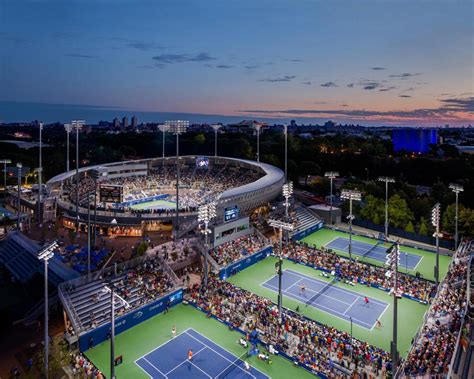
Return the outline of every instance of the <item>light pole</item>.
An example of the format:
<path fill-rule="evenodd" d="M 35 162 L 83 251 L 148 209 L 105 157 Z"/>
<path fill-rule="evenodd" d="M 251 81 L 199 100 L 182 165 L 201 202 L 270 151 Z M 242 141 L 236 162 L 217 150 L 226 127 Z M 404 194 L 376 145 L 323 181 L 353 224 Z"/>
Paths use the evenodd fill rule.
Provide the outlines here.
<path fill-rule="evenodd" d="M 0 163 L 3 163 L 4 165 L 4 191 L 6 195 L 7 185 L 7 164 L 11 164 L 12 163 L 10 159 L 2 159 L 1 161 L 0 159 Z"/>
<path fill-rule="evenodd" d="M 20 217 L 21 213 L 20 209 L 21 205 L 21 183 L 22 167 L 22 163 L 20 162 L 16 164 L 17 168 L 18 183 L 17 200 L 17 230 L 20 231 Z"/>
<path fill-rule="evenodd" d="M 70 124 L 64 124 L 64 126 L 67 136 L 67 142 L 66 161 L 66 171 L 69 172 L 70 166 L 69 168 L 70 162 L 69 154 L 70 152 L 69 145 L 70 137 L 70 133 L 72 129 L 72 125 Z"/>
<path fill-rule="evenodd" d="M 49 311 L 48 300 L 48 263 L 49 259 L 53 258 L 54 254 L 54 250 L 57 249 L 58 245 L 57 241 L 54 240 L 40 251 L 38 254 L 38 259 L 44 261 L 44 365 L 45 377 L 48 378 L 49 364 L 49 344 L 48 321 L 48 315 Z"/>
<path fill-rule="evenodd" d="M 396 242 L 389 248 L 385 264 L 389 266 L 386 276 L 389 277 L 393 276 L 393 286 L 392 290 L 393 300 L 393 330 L 391 346 L 392 364 L 392 377 L 395 378 L 396 376 L 398 361 L 398 342 L 397 344 L 398 336 L 398 311 L 397 307 L 398 303 L 398 268 L 400 255 L 399 254 L 399 244 L 400 243 Z"/>
<path fill-rule="evenodd" d="M 391 183 L 395 183 L 395 179 L 391 177 L 379 177 L 377 180 L 380 182 L 384 182 L 385 184 L 385 234 L 385 238 L 387 241 L 389 234 L 388 229 L 389 225 L 388 218 L 388 184 Z"/>
<path fill-rule="evenodd" d="M 165 135 L 169 130 L 169 125 L 165 124 L 162 124 L 158 126 L 159 129 L 162 133 L 162 158 L 165 158 Z"/>
<path fill-rule="evenodd" d="M 223 126 L 219 124 L 215 124 L 211 126 L 214 131 L 215 137 L 215 143 L 214 152 L 214 156 L 217 157 L 217 146 L 218 130 Z"/>
<path fill-rule="evenodd" d="M 254 124 L 253 126 L 256 131 L 257 141 L 257 162 L 260 162 L 260 149 L 259 142 L 260 134 L 260 130 L 262 127 L 262 125 L 260 124 Z"/>
<path fill-rule="evenodd" d="M 339 176 L 339 172 L 334 171 L 330 171 L 325 173 L 325 177 L 326 177 L 330 179 L 330 225 L 334 224 L 333 223 L 333 180 Z"/>
<path fill-rule="evenodd" d="M 282 189 L 283 196 L 285 197 L 285 204 L 284 202 L 285 208 L 285 215 L 287 219 L 289 216 L 289 212 L 290 200 L 291 196 L 293 193 L 293 184 L 290 180 L 290 182 L 283 184 Z"/>
<path fill-rule="evenodd" d="M 434 272 L 435 276 L 436 285 L 440 284 L 439 283 L 439 238 L 442 236 L 440 232 L 440 225 L 441 207 L 440 203 L 436 203 L 432 209 L 432 215 L 431 221 L 432 219 L 432 224 L 435 228 L 435 232 L 432 236 L 436 238 L 436 263 Z"/>
<path fill-rule="evenodd" d="M 455 252 L 457 249 L 459 241 L 458 232 L 458 220 L 459 212 L 458 214 L 459 200 L 459 193 L 464 191 L 464 189 L 462 185 L 451 183 L 449 187 L 455 194 L 456 199 L 455 206 Z"/>
<path fill-rule="evenodd" d="M 284 128 L 285 146 L 285 182 L 288 182 L 287 168 L 288 154 L 288 146 L 287 142 L 288 136 L 288 125 L 286 124 L 284 124 Z"/>
<path fill-rule="evenodd" d="M 76 176 L 75 180 L 76 186 L 76 205 L 75 203 L 76 209 L 76 221 L 75 219 L 76 235 L 80 234 L 79 233 L 79 131 L 85 123 L 85 121 L 81 120 L 73 120 L 71 123 L 72 127 L 75 128 L 76 132 Z"/>
<path fill-rule="evenodd" d="M 39 166 L 37 171 L 38 173 L 38 181 L 39 185 L 38 190 L 38 225 L 42 225 L 42 172 L 43 168 L 42 167 L 42 134 L 43 124 L 41 121 L 39 124 Z"/>
<path fill-rule="evenodd" d="M 178 239 L 179 231 L 179 135 L 185 133 L 187 128 L 189 125 L 189 121 L 181 120 L 175 120 L 171 121 L 166 121 L 165 125 L 167 125 L 172 133 L 176 135 L 176 206 L 175 237 L 175 241 L 179 240 Z"/>
<path fill-rule="evenodd" d="M 270 226 L 274 227 L 279 229 L 279 244 L 280 250 L 279 254 L 278 269 L 279 284 L 278 291 L 278 305 L 279 315 L 280 321 L 282 318 L 282 298 L 283 300 L 282 291 L 282 272 L 283 252 L 282 250 L 283 230 L 288 231 L 292 231 L 294 228 L 293 224 L 279 220 L 275 219 L 270 219 L 268 222 Z"/>
<path fill-rule="evenodd" d="M 355 218 L 352 213 L 352 202 L 355 201 L 361 201 L 361 192 L 356 190 L 352 190 L 344 189 L 341 193 L 341 198 L 349 201 L 350 206 L 349 210 L 349 214 L 348 218 L 349 222 L 349 256 L 351 262 L 352 260 L 352 223 L 354 218 Z"/>
<path fill-rule="evenodd" d="M 131 306 L 126 300 L 119 295 L 115 293 L 115 287 L 113 283 L 109 283 L 109 286 L 104 286 L 103 292 L 110 293 L 111 297 L 111 329 L 110 336 L 111 334 L 110 353 L 110 375 L 111 379 L 116 379 L 115 372 L 115 306 L 114 302 L 116 297 L 120 301 L 125 308 L 127 309 Z"/>
<path fill-rule="evenodd" d="M 207 289 L 208 279 L 208 249 L 209 251 L 208 234 L 212 233 L 208 228 L 209 223 L 216 217 L 216 202 L 210 202 L 199 207 L 198 212 L 198 222 L 204 222 L 204 228 L 202 231 L 205 237 L 205 256 L 204 279 L 204 285 Z"/>

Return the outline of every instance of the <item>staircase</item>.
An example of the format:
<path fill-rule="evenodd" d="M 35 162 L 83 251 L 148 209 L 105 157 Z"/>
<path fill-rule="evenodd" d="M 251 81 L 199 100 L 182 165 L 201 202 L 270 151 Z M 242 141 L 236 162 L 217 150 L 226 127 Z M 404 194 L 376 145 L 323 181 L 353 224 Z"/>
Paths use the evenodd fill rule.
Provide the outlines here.
<path fill-rule="evenodd" d="M 302 205 L 295 207 L 297 222 L 296 227 L 294 231 L 290 233 L 290 237 L 292 237 L 296 234 L 311 228 L 315 226 L 321 222 L 320 218 L 314 213 L 310 210 Z"/>

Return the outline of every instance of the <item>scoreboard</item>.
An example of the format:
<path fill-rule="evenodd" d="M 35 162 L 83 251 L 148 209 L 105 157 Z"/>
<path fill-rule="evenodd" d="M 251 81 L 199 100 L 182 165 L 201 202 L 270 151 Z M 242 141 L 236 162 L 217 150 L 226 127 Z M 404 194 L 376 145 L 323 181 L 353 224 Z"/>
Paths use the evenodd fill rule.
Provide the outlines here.
<path fill-rule="evenodd" d="M 224 208 L 224 222 L 229 222 L 235 220 L 237 220 L 239 217 L 239 207 L 236 205 L 233 206 Z"/>
<path fill-rule="evenodd" d="M 101 184 L 99 194 L 100 192 L 100 202 L 109 203 L 121 203 L 123 200 L 123 186 L 119 185 L 102 185 Z"/>

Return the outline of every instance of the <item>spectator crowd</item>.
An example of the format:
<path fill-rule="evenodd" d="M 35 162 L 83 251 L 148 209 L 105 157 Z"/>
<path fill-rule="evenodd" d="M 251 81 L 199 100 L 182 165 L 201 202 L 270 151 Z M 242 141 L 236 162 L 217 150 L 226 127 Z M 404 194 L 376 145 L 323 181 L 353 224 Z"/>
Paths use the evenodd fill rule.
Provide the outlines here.
<path fill-rule="evenodd" d="M 267 244 L 266 240 L 255 233 L 254 233 L 236 239 L 218 246 L 210 250 L 210 256 L 216 261 L 219 266 L 226 266 L 240 259 L 253 254 L 264 248 Z"/>

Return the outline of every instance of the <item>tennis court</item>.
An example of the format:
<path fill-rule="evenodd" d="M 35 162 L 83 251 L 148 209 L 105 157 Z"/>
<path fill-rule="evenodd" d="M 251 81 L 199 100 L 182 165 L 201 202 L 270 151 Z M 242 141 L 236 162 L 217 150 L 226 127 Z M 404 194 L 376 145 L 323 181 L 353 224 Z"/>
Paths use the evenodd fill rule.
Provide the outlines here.
<path fill-rule="evenodd" d="M 381 317 L 388 307 L 387 303 L 369 297 L 369 303 L 365 305 L 364 296 L 352 291 L 342 288 L 336 286 L 334 281 L 328 282 L 314 278 L 292 270 L 287 269 L 283 271 L 282 280 L 282 291 L 284 295 L 298 301 L 302 302 L 306 305 L 321 310 L 348 321 L 352 320 L 353 323 L 368 329 L 372 330 L 376 323 Z M 278 293 L 278 275 L 275 275 L 261 285 Z M 305 288 L 304 293 L 301 287 Z"/>
<path fill-rule="evenodd" d="M 265 379 L 269 377 L 258 370 L 252 367 L 247 371 L 244 365 L 244 361 L 240 358 L 231 353 L 194 330 L 190 328 L 186 330 L 174 338 L 166 342 L 135 361 L 138 366 L 148 374 L 150 378 L 160 378 L 181 379 L 190 378 L 197 379 L 214 378 L 219 379 L 223 378 L 234 379 Z M 193 352 L 193 357 L 191 361 L 187 359 L 187 353 L 191 348 Z"/>
<path fill-rule="evenodd" d="M 132 205 L 131 206 L 132 209 L 141 210 L 151 210 L 158 209 L 167 210 L 171 210 L 176 208 L 176 203 L 172 201 L 165 200 L 159 199 L 161 200 L 157 200 L 149 201 Z"/>
<path fill-rule="evenodd" d="M 385 263 L 387 252 L 387 248 L 382 244 L 372 244 L 360 241 L 354 240 L 352 242 L 352 254 L 355 255 L 380 261 Z M 403 252 L 400 252 L 399 266 L 404 268 L 415 269 L 421 261 L 422 257 L 417 255 Z M 347 253 L 349 252 L 349 239 L 344 237 L 337 237 L 325 245 L 326 248 L 338 250 Z"/>

